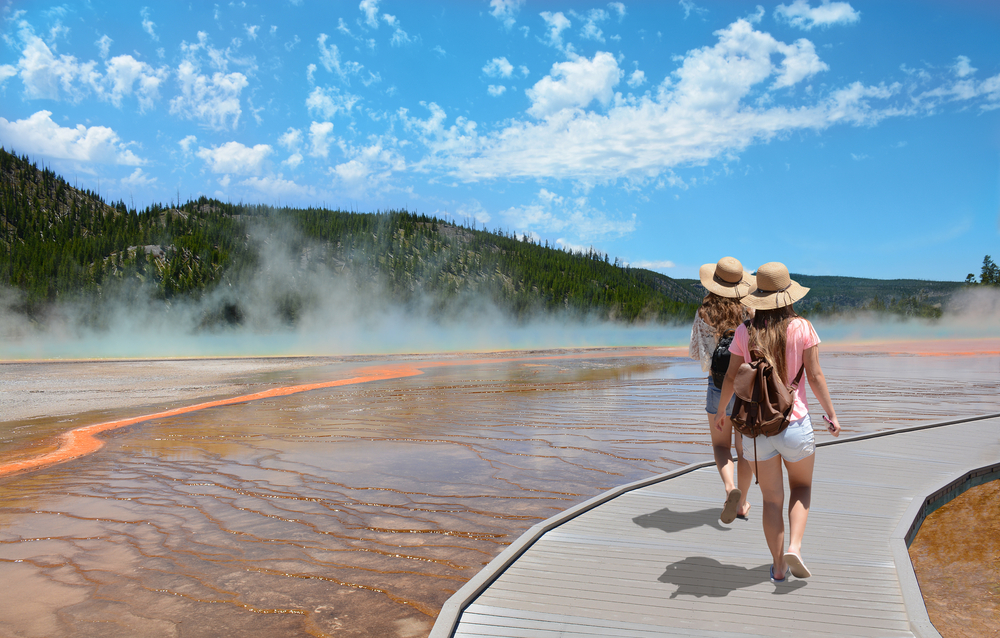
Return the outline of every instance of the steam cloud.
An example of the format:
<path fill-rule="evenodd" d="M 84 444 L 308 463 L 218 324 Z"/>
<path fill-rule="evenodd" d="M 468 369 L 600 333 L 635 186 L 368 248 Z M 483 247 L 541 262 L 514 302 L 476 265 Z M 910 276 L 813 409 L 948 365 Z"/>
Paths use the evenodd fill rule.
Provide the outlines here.
<path fill-rule="evenodd" d="M 252 277 L 225 279 L 199 299 L 156 299 L 148 287 L 125 285 L 104 292 L 100 301 L 82 300 L 56 304 L 42 322 L 33 323 L 15 310 L 24 296 L 18 290 L 0 290 L 0 359 L 162 358 L 212 356 L 285 356 L 494 351 L 577 347 L 687 345 L 689 326 L 650 325 L 628 327 L 603 320 L 582 318 L 568 313 L 547 314 L 526 322 L 516 321 L 484 295 L 464 293 L 442 309 L 437 299 L 418 290 L 405 304 L 393 299 L 383 282 L 371 277 L 360 277 L 343 264 L 322 262 L 323 248 L 288 226 L 251 233 L 260 262 Z M 238 315 L 238 326 L 220 320 L 228 312 Z"/>
<path fill-rule="evenodd" d="M 157 299 L 147 287 L 134 285 L 105 290 L 100 301 L 88 299 L 56 304 L 42 322 L 32 322 L 16 310 L 24 300 L 21 291 L 0 288 L 0 359 L 146 358 L 225 356 L 345 355 L 520 350 L 610 346 L 687 346 L 690 326 L 626 325 L 564 313 L 540 315 L 527 322 L 514 320 L 483 295 L 464 293 L 443 310 L 436 298 L 416 292 L 405 304 L 395 300 L 380 280 L 355 274 L 342 263 L 324 263 L 322 246 L 303 238 L 294 227 L 279 227 L 251 234 L 260 262 L 252 276 L 226 279 L 199 299 Z M 976 287 L 961 290 L 952 296 L 941 319 L 905 319 L 872 314 L 816 319 L 817 330 L 827 343 L 1000 337 L 1000 288 Z M 238 322 L 223 321 L 226 312 L 238 313 Z"/>

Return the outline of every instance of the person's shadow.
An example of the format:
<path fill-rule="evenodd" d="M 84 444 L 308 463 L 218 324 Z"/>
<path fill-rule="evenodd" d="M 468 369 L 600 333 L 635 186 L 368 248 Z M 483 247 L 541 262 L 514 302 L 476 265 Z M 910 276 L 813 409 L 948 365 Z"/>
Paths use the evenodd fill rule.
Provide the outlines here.
<path fill-rule="evenodd" d="M 713 508 L 688 512 L 675 512 L 666 507 L 655 512 L 641 515 L 632 519 L 635 524 L 641 527 L 659 529 L 668 533 L 673 533 L 706 525 L 720 531 L 730 531 L 730 527 L 723 526 L 719 519 L 721 508 Z"/>
<path fill-rule="evenodd" d="M 678 588 L 670 595 L 671 599 L 681 596 L 701 596 L 723 597 L 738 589 L 768 582 L 770 577 L 770 563 L 751 569 L 737 565 L 727 565 L 709 557 L 693 556 L 668 565 L 665 572 L 657 579 L 663 583 L 675 584 Z M 705 526 L 722 531 L 731 531 L 732 527 L 723 526 L 719 520 L 722 508 L 714 508 L 685 512 L 677 512 L 664 508 L 655 512 L 641 515 L 632 519 L 635 524 L 645 528 L 658 529 L 669 534 Z M 785 582 L 776 584 L 774 594 L 778 595 L 790 593 L 806 585 L 805 581 L 789 579 Z"/>
<path fill-rule="evenodd" d="M 727 565 L 709 557 L 698 556 L 686 558 L 667 566 L 665 572 L 658 578 L 659 582 L 676 585 L 677 589 L 670 595 L 671 600 L 680 596 L 709 597 L 723 597 L 739 589 L 768 582 L 770 575 L 770 563 L 749 569 L 738 565 Z M 787 594 L 807 585 L 803 580 L 793 580 L 789 578 L 785 582 L 775 584 L 775 595 Z"/>

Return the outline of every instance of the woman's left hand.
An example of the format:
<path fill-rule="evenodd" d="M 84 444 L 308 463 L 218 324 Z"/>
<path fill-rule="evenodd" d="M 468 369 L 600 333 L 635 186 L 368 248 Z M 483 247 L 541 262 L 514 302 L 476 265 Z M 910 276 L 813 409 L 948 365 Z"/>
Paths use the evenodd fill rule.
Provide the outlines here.
<path fill-rule="evenodd" d="M 822 417 L 827 424 L 828 430 L 834 437 L 838 437 L 841 429 L 836 417 L 835 415 L 832 419 L 825 415 Z"/>

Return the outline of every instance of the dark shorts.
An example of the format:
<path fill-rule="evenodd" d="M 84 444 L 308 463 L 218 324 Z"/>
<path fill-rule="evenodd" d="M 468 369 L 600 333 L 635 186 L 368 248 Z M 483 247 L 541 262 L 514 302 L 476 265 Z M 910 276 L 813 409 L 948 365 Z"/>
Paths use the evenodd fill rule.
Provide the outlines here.
<path fill-rule="evenodd" d="M 706 412 L 710 414 L 717 414 L 721 397 L 721 390 L 716 388 L 711 376 L 707 379 L 708 386 L 706 404 Z M 726 415 L 731 416 L 735 399 L 734 393 L 726 409 Z"/>

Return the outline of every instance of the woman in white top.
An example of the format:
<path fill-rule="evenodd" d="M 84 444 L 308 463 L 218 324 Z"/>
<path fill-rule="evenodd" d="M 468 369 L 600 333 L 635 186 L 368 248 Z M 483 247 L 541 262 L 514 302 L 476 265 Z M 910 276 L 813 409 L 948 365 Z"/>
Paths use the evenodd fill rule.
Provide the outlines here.
<path fill-rule="evenodd" d="M 697 312 L 692 329 L 688 356 L 701 362 L 703 372 L 710 372 L 714 352 L 723 336 L 731 338 L 738 325 L 752 315 L 738 300 L 754 290 L 754 277 L 744 270 L 741 263 L 733 257 L 724 257 L 714 264 L 704 264 L 700 270 L 700 281 L 708 292 Z M 746 519 L 750 508 L 745 499 L 752 481 L 752 471 L 743 454 L 742 436 L 735 432 L 735 445 L 737 454 L 736 475 L 738 480 L 734 484 L 734 466 L 731 453 L 734 432 L 728 416 L 732 414 L 733 402 L 724 403 L 726 410 L 719 410 L 722 383 L 721 376 L 708 375 L 706 405 L 715 461 L 727 493 L 720 520 L 728 525 L 736 518 Z M 718 412 L 724 419 L 724 426 L 718 430 L 713 427 Z"/>
<path fill-rule="evenodd" d="M 763 500 L 763 531 L 772 556 L 771 581 L 777 583 L 785 582 L 789 571 L 798 578 L 805 578 L 811 575 L 802 558 L 801 546 L 810 505 L 815 446 L 813 429 L 806 400 L 805 384 L 798 385 L 788 427 L 775 436 L 757 436 L 745 450 L 755 469 Z M 733 394 L 733 384 L 739 365 L 750 360 L 752 352 L 759 352 L 788 385 L 804 367 L 809 386 L 827 414 L 828 429 L 835 436 L 839 436 L 840 428 L 819 361 L 818 345 L 820 340 L 811 323 L 795 314 L 792 304 L 805 296 L 809 289 L 790 279 L 787 268 L 782 263 L 772 262 L 760 267 L 756 274 L 756 290 L 742 299 L 742 303 L 756 312 L 749 331 L 743 324 L 738 327 L 730 347 L 731 359 L 722 390 L 722 400 L 728 400 Z M 788 549 L 784 550 L 783 482 L 782 463 L 788 472 L 789 494 L 788 514 L 790 533 Z M 716 420 L 716 429 L 725 427 L 721 419 Z"/>

